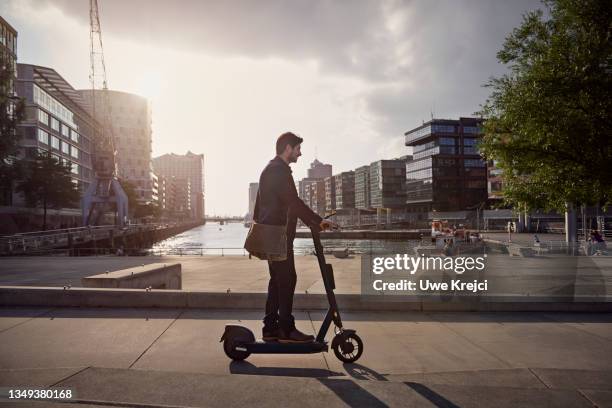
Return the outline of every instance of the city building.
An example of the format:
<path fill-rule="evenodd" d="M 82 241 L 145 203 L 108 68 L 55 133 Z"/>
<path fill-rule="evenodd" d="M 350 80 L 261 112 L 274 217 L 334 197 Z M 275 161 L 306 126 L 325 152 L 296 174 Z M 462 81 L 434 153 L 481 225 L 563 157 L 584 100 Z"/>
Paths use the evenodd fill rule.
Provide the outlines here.
<path fill-rule="evenodd" d="M 325 187 L 325 213 L 329 213 L 333 212 L 336 208 L 336 199 L 335 176 L 329 176 L 324 179 Z"/>
<path fill-rule="evenodd" d="M 147 99 L 137 95 L 120 91 L 102 90 L 78 90 L 79 93 L 85 101 L 91 113 L 92 95 L 95 95 L 96 111 L 96 117 L 100 123 L 110 121 L 109 127 L 116 151 L 117 176 L 121 182 L 126 181 L 132 184 L 137 195 L 138 204 L 158 203 L 159 198 L 155 185 L 155 176 L 151 162 L 152 143 L 151 106 Z M 102 107 L 108 104 L 108 117 Z"/>
<path fill-rule="evenodd" d="M 395 160 L 381 160 L 371 163 L 369 167 L 370 171 L 370 206 L 373 208 L 384 208 L 401 209 L 406 207 L 406 160 L 400 159 Z"/>
<path fill-rule="evenodd" d="M 316 181 L 308 183 L 306 186 L 306 197 L 308 197 L 308 200 L 307 204 L 313 211 L 321 216 L 325 216 L 326 203 L 325 188 L 325 183 L 324 179 L 317 179 Z"/>
<path fill-rule="evenodd" d="M 17 31 L 5 20 L 0 15 L 0 64 L 3 69 L 12 69 L 13 73 L 13 78 L 8 85 L 7 94 L 10 98 L 7 106 L 7 112 L 10 116 L 14 112 L 15 106 L 15 85 L 17 74 Z M 0 184 L 0 205 L 5 206 L 10 206 L 12 202 L 12 188 L 11 184 L 8 180 Z"/>
<path fill-rule="evenodd" d="M 167 199 L 168 201 L 168 191 L 167 180 L 165 176 L 156 174 L 157 179 L 158 191 L 158 204 L 163 213 L 167 212 L 168 206 Z"/>
<path fill-rule="evenodd" d="M 307 178 L 314 179 L 323 179 L 332 175 L 332 164 L 326 164 L 322 163 L 316 159 L 310 164 L 310 168 L 307 171 Z"/>
<path fill-rule="evenodd" d="M 16 91 L 18 96 L 25 99 L 26 109 L 26 119 L 19 125 L 20 141 L 20 157 L 31 157 L 37 152 L 47 152 L 71 168 L 73 182 L 78 185 L 81 195 L 85 192 L 93 178 L 91 155 L 93 147 L 93 126 L 98 126 L 89 114 L 79 93 L 52 68 L 26 64 L 17 64 L 18 78 L 16 82 Z M 13 206 L 24 206 L 24 199 L 17 194 L 13 194 Z M 80 225 L 80 211 L 77 221 Z"/>
<path fill-rule="evenodd" d="M 495 202 L 499 202 L 503 197 L 503 189 L 502 170 L 498 168 L 495 160 L 490 160 L 487 164 L 487 191 L 489 200 Z"/>
<path fill-rule="evenodd" d="M 189 151 L 184 155 L 179 155 L 172 153 L 162 155 L 153 159 L 153 167 L 156 173 L 163 175 L 168 179 L 172 177 L 189 180 L 190 184 L 190 204 L 191 218 L 201 220 L 205 218 L 205 197 L 204 193 L 205 189 L 204 180 L 204 154 L 195 154 Z"/>
<path fill-rule="evenodd" d="M 486 164 L 479 154 L 477 148 L 478 141 L 482 134 L 481 126 L 482 118 L 461 118 L 458 120 L 434 119 L 405 133 L 405 145 L 413 147 L 413 158 L 406 163 L 406 201 L 408 211 L 421 213 L 433 211 L 459 211 L 473 209 L 487 201 L 487 171 Z"/>
<path fill-rule="evenodd" d="M 354 179 L 355 185 L 354 189 L 355 199 L 355 208 L 362 209 L 371 209 L 370 188 L 370 169 L 368 165 L 362 166 L 356 169 L 354 175 Z"/>
<path fill-rule="evenodd" d="M 254 216 L 254 213 L 255 205 L 258 193 L 259 186 L 259 182 L 253 182 L 249 184 L 249 205 L 248 214 L 247 216 L 248 220 L 252 220 Z"/>
<path fill-rule="evenodd" d="M 304 178 L 300 180 L 299 179 L 297 188 L 298 192 L 298 196 L 308 205 L 309 205 L 310 199 L 306 194 L 306 186 L 318 180 L 317 178 Z"/>
<path fill-rule="evenodd" d="M 191 183 L 189 178 L 184 178 L 173 176 L 166 177 L 167 199 L 167 214 L 172 218 L 179 220 L 185 220 L 193 218 L 192 203 L 192 196 Z"/>
<path fill-rule="evenodd" d="M 347 172 L 343 172 L 334 176 L 335 182 L 335 199 L 336 209 L 350 209 L 355 208 L 355 171 L 349 171 Z"/>

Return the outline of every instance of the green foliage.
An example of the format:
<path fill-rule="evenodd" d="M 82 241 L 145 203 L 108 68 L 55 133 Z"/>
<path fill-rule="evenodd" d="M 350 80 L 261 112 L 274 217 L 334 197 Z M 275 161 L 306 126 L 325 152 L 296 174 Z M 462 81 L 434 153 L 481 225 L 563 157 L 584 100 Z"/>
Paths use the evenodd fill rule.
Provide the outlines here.
<path fill-rule="evenodd" d="M 563 211 L 566 202 L 585 204 L 608 205 L 612 198 L 612 65 L 612 7 L 606 2 L 594 0 L 545 0 L 549 16 L 546 20 L 542 11 L 531 12 L 524 16 L 522 24 L 507 37 L 502 49 L 497 54 L 498 60 L 509 67 L 509 73 L 499 78 L 492 78 L 487 85 L 493 90 L 481 112 L 486 119 L 484 136 L 480 149 L 487 159 L 495 160 L 504 173 L 504 197 L 507 203 L 521 209 L 545 208 Z"/>
<path fill-rule="evenodd" d="M 37 153 L 34 157 L 21 160 L 17 164 L 19 172 L 22 176 L 21 180 L 17 184 L 16 191 L 23 193 L 26 203 L 31 207 L 42 207 L 44 210 L 43 225 L 43 229 L 46 229 L 46 214 L 48 208 L 57 208 L 78 206 L 80 195 L 78 188 L 71 180 L 71 175 L 70 166 L 62 164 L 58 159 L 47 153 Z"/>
<path fill-rule="evenodd" d="M 128 200 L 128 206 L 131 219 L 132 218 L 143 218 L 148 216 L 152 216 L 153 218 L 158 219 L 161 217 L 162 210 L 157 205 L 152 203 L 148 204 L 142 204 L 138 203 L 138 196 L 135 185 L 131 182 L 124 179 L 119 181 L 127 196 Z"/>

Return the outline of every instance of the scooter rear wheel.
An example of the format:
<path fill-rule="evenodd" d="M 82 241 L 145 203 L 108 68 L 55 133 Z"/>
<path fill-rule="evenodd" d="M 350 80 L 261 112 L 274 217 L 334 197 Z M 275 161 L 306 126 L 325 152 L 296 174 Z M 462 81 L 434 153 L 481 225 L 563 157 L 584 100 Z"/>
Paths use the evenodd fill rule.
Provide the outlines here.
<path fill-rule="evenodd" d="M 235 348 L 238 344 L 235 340 L 230 338 L 226 338 L 223 344 L 223 348 L 226 355 L 231 359 L 235 361 L 240 361 L 244 360 L 250 356 L 250 353 L 246 351 L 236 350 Z"/>
<path fill-rule="evenodd" d="M 333 349 L 334 353 L 338 359 L 346 363 L 353 363 L 359 359 L 363 352 L 363 343 L 360 337 L 355 333 L 343 334 L 341 333 L 336 335 L 336 337 L 333 342 Z"/>

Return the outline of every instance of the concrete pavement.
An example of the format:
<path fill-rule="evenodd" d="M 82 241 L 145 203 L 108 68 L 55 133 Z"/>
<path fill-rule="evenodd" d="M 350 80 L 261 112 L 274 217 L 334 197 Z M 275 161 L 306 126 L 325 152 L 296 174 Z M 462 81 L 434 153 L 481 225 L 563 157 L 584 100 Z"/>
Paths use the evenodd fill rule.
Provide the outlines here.
<path fill-rule="evenodd" d="M 223 353 L 219 339 L 225 323 L 238 320 L 259 335 L 261 313 L 257 311 L 240 311 L 161 309 L 1 308 L 0 316 L 0 387 L 19 386 L 73 387 L 80 406 L 268 406 L 493 406 L 612 406 L 612 314 L 522 313 L 343 313 L 344 326 L 355 329 L 365 343 L 364 355 L 356 364 L 341 364 L 332 353 L 308 355 L 252 355 L 243 363 L 231 362 Z M 312 332 L 317 330 L 323 315 L 320 311 L 296 313 L 298 328 Z M 64 404 L 42 402 L 28 406 L 75 406 Z M 22 403 L 3 402 L 1 406 L 27 406 Z"/>

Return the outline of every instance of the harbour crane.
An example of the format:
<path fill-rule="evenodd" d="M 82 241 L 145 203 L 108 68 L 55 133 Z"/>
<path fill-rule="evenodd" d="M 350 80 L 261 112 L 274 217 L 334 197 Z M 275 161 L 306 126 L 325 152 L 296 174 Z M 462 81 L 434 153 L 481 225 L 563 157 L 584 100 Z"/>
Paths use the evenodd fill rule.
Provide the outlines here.
<path fill-rule="evenodd" d="M 128 214 L 128 198 L 117 178 L 113 128 L 111 120 L 109 97 L 98 5 L 98 0 L 90 0 L 90 80 L 91 94 L 88 103 L 91 116 L 93 118 L 92 133 L 93 150 L 92 155 L 92 165 L 94 173 L 94 179 L 84 194 L 82 202 L 83 224 L 87 226 L 100 224 L 105 213 L 116 210 L 115 224 L 122 226 L 126 223 Z"/>

